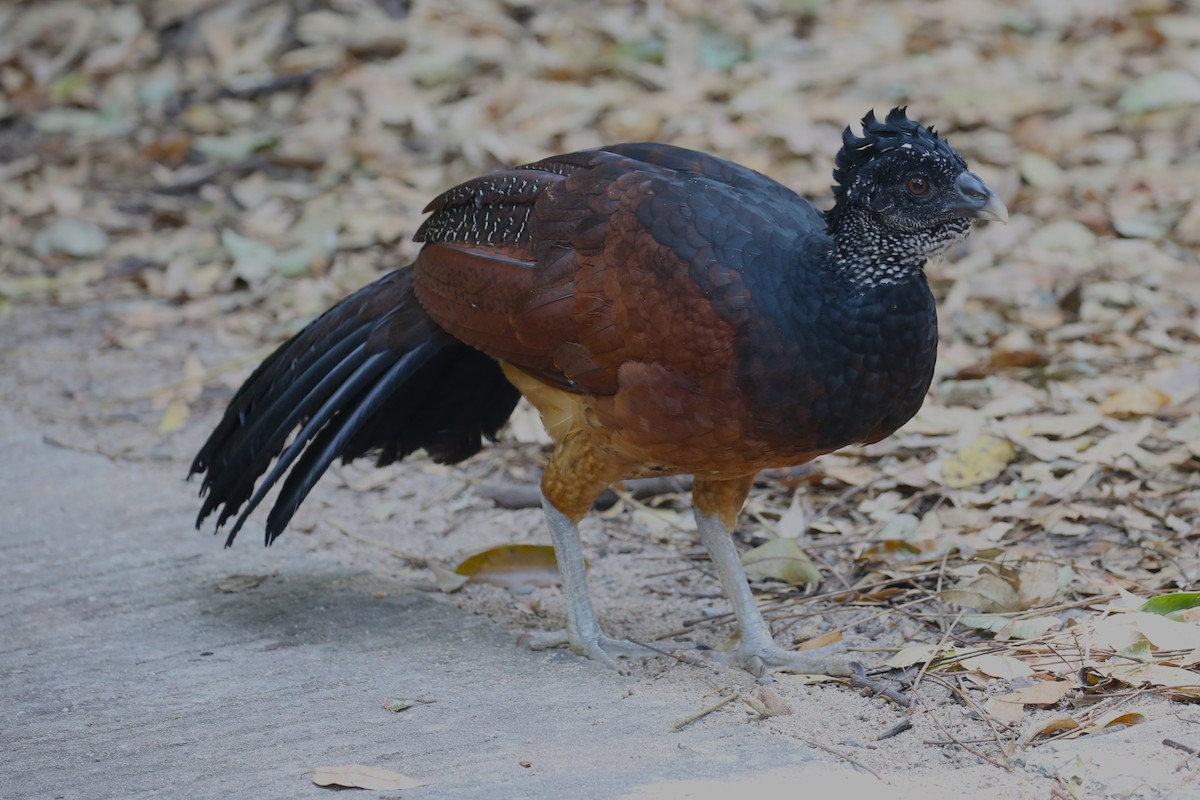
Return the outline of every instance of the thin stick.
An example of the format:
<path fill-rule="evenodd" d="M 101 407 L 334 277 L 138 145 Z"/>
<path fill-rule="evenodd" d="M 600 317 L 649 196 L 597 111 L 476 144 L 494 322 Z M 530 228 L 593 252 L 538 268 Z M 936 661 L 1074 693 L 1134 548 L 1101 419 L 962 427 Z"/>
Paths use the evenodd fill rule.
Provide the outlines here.
<path fill-rule="evenodd" d="M 855 662 L 851 664 L 852 672 L 849 681 L 851 688 L 864 688 L 891 701 L 906 710 L 910 710 L 912 702 L 911 697 L 900 692 L 881 681 L 869 678 L 861 664 Z"/>
<path fill-rule="evenodd" d="M 919 695 L 916 698 L 929 716 L 948 739 L 967 752 L 997 767 L 1011 772 L 1011 767 L 1000 763 L 971 747 L 951 734 L 948 730 Z"/>
<path fill-rule="evenodd" d="M 918 691 L 919 685 L 933 662 L 937 660 L 936 656 L 944 649 L 947 643 L 950 638 L 950 634 L 957 625 L 964 613 L 965 609 L 959 611 L 955 619 L 948 627 L 945 631 L 934 652 L 933 658 L 930 659 L 923 664 L 911 686 L 911 690 L 914 697 L 918 697 Z"/>
<path fill-rule="evenodd" d="M 630 638 L 628 641 L 635 645 L 639 646 L 662 656 L 669 658 L 674 659 L 680 663 L 695 667 L 705 666 L 696 659 L 687 657 L 696 655 L 696 650 L 686 650 L 687 655 L 681 655 L 674 652 L 659 648 L 635 639 Z"/>
<path fill-rule="evenodd" d="M 1083 734 L 1086 725 L 1098 718 L 1102 712 L 1107 713 L 1117 709 L 1140 697 L 1148 695 L 1152 696 L 1160 693 L 1158 689 L 1135 689 L 1100 701 L 1088 707 L 1087 711 L 1076 721 L 1080 723 L 1078 728 L 1069 729 L 1040 740 L 1036 744 L 1044 744 L 1066 738 L 1075 738 Z"/>
<path fill-rule="evenodd" d="M 937 571 L 928 571 L 907 576 L 845 589 L 832 590 L 802 597 L 789 596 L 758 604 L 760 611 L 765 615 L 794 606 L 799 599 L 807 602 L 875 590 L 896 584 L 910 582 L 936 575 Z M 683 627 L 663 635 L 668 636 L 682 635 L 692 631 L 697 627 L 711 627 L 733 617 L 732 612 L 726 612 L 699 620 L 685 620 Z M 773 619 L 780 621 L 797 616 L 810 616 L 814 614 L 824 614 L 842 611 L 854 607 L 848 606 L 843 608 L 836 607 L 815 612 L 804 612 L 797 614 L 784 615 Z"/>
<path fill-rule="evenodd" d="M 729 694 L 724 696 L 709 706 L 702 709 L 679 720 L 672 725 L 673 730 L 678 731 L 727 705 L 739 695 L 738 691 L 734 690 Z"/>
<path fill-rule="evenodd" d="M 931 673 L 928 678 L 942 686 L 957 696 L 965 705 L 969 706 L 992 731 L 992 740 L 999 750 L 1003 753 L 1003 743 L 1000 737 L 1001 731 L 1011 733 L 1010 729 L 994 719 L 994 717 L 986 712 L 982 706 L 975 702 L 961 686 L 961 676 L 958 686 Z"/>
<path fill-rule="evenodd" d="M 870 615 L 834 629 L 834 631 L 845 632 L 857 626 L 888 614 L 896 612 L 911 606 L 927 602 L 935 598 L 931 596 L 925 596 L 893 606 L 888 607 L 881 610 Z M 854 606 L 848 606 L 840 610 L 849 611 L 858 608 Z"/>
<path fill-rule="evenodd" d="M 825 505 L 825 507 L 815 515 L 809 523 L 809 528 L 814 523 L 827 518 L 832 510 L 842 504 L 851 497 L 871 487 L 876 483 L 886 478 L 886 475 L 881 475 L 859 486 L 851 486 Z"/>
<path fill-rule="evenodd" d="M 344 525 L 329 517 L 323 517 L 323 521 L 343 534 L 366 544 L 382 549 L 421 566 L 427 566 L 431 563 L 428 558 L 402 550 L 384 542 L 379 541 L 353 531 Z"/>
<path fill-rule="evenodd" d="M 913 725 L 910 717 L 903 720 L 888 730 L 876 737 L 876 741 L 882 741 L 891 738 L 911 729 Z"/>
<path fill-rule="evenodd" d="M 839 751 L 813 740 L 805 739 L 804 742 L 810 746 L 819 749 L 845 761 L 858 768 L 870 774 L 882 783 L 887 783 L 879 773 L 845 753 Z"/>

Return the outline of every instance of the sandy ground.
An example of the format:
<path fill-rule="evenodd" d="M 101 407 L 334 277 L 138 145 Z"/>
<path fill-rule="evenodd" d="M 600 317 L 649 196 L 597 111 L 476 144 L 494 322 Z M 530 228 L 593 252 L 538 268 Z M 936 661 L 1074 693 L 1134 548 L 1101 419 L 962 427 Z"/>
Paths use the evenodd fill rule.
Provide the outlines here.
<path fill-rule="evenodd" d="M 663 658 L 632 664 L 622 676 L 563 653 L 530 653 L 514 646 L 518 630 L 561 625 L 561 598 L 554 587 L 519 596 L 493 586 L 469 584 L 455 595 L 438 593 L 430 571 L 338 529 L 436 561 L 504 541 L 546 541 L 538 511 L 503 511 L 472 495 L 465 480 L 494 470 L 486 457 L 457 472 L 417 460 L 393 469 L 361 489 L 370 472 L 353 466 L 322 481 L 296 527 L 270 550 L 256 546 L 260 528 L 250 528 L 231 550 L 191 527 L 195 488 L 182 482 L 187 458 L 215 417 L 221 398 L 174 436 L 157 436 L 137 411 L 168 363 L 193 347 L 232 357 L 238 348 L 195 325 L 182 325 L 132 350 L 103 347 L 109 308 L 94 306 L 73 310 L 21 309 L 0 328 L 3 358 L 0 501 L 9 513 L 0 521 L 3 706 L 9 710 L 0 733 L 7 759 L 0 795 L 13 797 L 214 796 L 296 797 L 325 792 L 309 783 L 313 767 L 362 762 L 430 781 L 412 794 L 426 797 L 561 796 L 701 797 L 824 786 L 850 797 L 1058 797 L 1194 797 L 1197 763 L 1162 741 L 1198 742 L 1200 715 L 1190 706 L 1144 699 L 1145 725 L 1005 754 L 1008 771 L 978 758 L 948 737 L 988 753 L 987 730 L 969 709 L 929 686 L 908 731 L 878 740 L 909 715 L 881 697 L 865 697 L 840 684 L 808 685 L 784 675 L 768 688 L 790 713 L 765 719 L 744 700 L 762 691 L 749 676 L 704 660 L 691 664 Z M 649 640 L 725 609 L 705 565 L 680 559 L 691 547 L 685 534 L 658 538 L 625 516 L 589 520 L 583 528 L 600 619 L 613 633 Z M 732 691 L 739 698 L 677 732 L 672 725 Z M 730 631 L 722 625 L 699 625 L 686 636 L 719 648 Z M 268 576 L 255 588 L 227 593 L 221 581 L 240 574 Z M 389 696 L 436 700 L 395 715 L 381 708 Z M 504 454 L 535 463 L 527 448 Z M 869 635 L 849 640 L 869 651 Z M 823 629 L 816 617 L 806 635 Z"/>

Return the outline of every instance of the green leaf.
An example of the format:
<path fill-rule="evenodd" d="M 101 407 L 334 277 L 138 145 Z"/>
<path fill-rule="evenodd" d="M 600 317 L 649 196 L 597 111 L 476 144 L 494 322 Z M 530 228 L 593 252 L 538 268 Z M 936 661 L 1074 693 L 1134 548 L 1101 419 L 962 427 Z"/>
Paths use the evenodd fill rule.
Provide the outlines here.
<path fill-rule="evenodd" d="M 61 134 L 100 138 L 121 136 L 130 132 L 134 126 L 134 120 L 121 115 L 114 108 L 99 112 L 68 108 L 52 108 L 34 117 L 34 125 L 41 132 L 53 135 Z"/>
<path fill-rule="evenodd" d="M 233 260 L 232 272 L 252 285 L 256 285 L 270 275 L 278 253 L 269 245 L 243 236 L 230 229 L 224 229 L 221 234 L 221 242 Z"/>
<path fill-rule="evenodd" d="M 1156 597 L 1146 601 L 1139 609 L 1140 610 L 1164 616 L 1168 616 L 1180 611 L 1191 609 L 1200 606 L 1200 592 L 1177 592 Z"/>
<path fill-rule="evenodd" d="M 276 140 L 274 134 L 263 132 L 249 132 L 220 136 L 199 136 L 193 142 L 193 148 L 206 158 L 221 161 L 239 161 L 258 151 L 272 146 Z"/>
<path fill-rule="evenodd" d="M 1200 102 L 1200 80 L 1186 70 L 1166 70 L 1143 77 L 1123 92 L 1117 104 L 1120 111 L 1130 113 L 1141 113 L 1163 109 L 1187 106 Z"/>
<path fill-rule="evenodd" d="M 708 69 L 716 71 L 727 71 L 737 64 L 747 59 L 747 51 L 743 43 L 726 30 L 713 29 L 707 30 L 702 34 L 700 42 L 700 54 L 703 65 Z"/>
<path fill-rule="evenodd" d="M 87 258 L 101 255 L 108 246 L 108 235 L 97 225 L 89 221 L 67 218 L 58 220 L 38 233 L 34 240 L 33 246 L 36 253 L 43 257 L 53 254 L 62 254 L 77 258 Z"/>

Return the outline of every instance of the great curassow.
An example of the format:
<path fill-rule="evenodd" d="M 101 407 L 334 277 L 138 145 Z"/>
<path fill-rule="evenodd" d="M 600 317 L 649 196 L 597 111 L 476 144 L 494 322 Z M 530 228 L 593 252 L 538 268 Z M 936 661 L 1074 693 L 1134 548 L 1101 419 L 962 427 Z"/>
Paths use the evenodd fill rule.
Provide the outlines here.
<path fill-rule="evenodd" d="M 624 144 L 557 156 L 462 183 L 434 199 L 415 238 L 425 244 L 411 268 L 398 269 L 340 302 L 267 358 L 241 387 L 191 467 L 204 475 L 199 523 L 218 509 L 218 528 L 237 513 L 227 546 L 272 486 L 287 475 L 266 523 L 266 543 L 274 541 L 328 465 L 374 453 L 382 466 L 423 448 L 438 462 L 456 463 L 479 451 L 483 437 L 494 438 L 522 394 L 537 408 L 556 446 L 542 477 L 543 504 L 567 601 L 566 629 L 527 638 L 532 648 L 563 646 L 613 666 L 615 657 L 651 653 L 639 645 L 603 635 L 590 603 L 577 524 L 607 485 L 632 477 L 691 473 L 697 527 L 735 612 L 741 641 L 729 660 L 759 675 L 770 669 L 845 675 L 849 660 L 827 649 L 793 652 L 777 646 L 750 593 L 730 531 L 758 472 L 766 468 L 797 465 L 846 445 L 875 442 L 891 434 L 918 411 L 932 379 L 937 338 L 934 302 L 923 271 L 925 262 L 968 234 L 972 219 L 1007 220 L 1006 207 L 944 139 L 894 108 L 882 122 L 869 112 L 859 137 L 846 128 L 834 172 L 835 206 L 823 213 L 789 189 L 754 171 L 709 155 L 663 144 Z"/>

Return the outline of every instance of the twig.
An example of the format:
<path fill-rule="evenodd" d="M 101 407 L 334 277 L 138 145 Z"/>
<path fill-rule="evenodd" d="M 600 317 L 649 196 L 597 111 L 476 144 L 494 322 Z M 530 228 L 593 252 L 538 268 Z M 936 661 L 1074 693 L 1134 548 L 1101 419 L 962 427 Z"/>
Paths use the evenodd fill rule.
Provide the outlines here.
<path fill-rule="evenodd" d="M 735 690 L 730 693 L 722 697 L 710 705 L 679 720 L 672 725 L 673 730 L 678 731 L 714 712 L 725 706 L 739 695 L 739 691 Z"/>
<path fill-rule="evenodd" d="M 958 679 L 958 685 L 953 684 L 939 676 L 931 674 L 927 677 L 950 691 L 979 716 L 980 720 L 986 723 L 992 731 L 992 741 L 1002 753 L 1003 751 L 1003 743 L 1000 737 L 1001 732 L 1012 733 L 1011 728 L 998 721 L 981 706 L 971 698 L 961 685 L 961 675 Z"/>
<path fill-rule="evenodd" d="M 870 774 L 882 783 L 887 783 L 879 773 L 845 753 L 839 751 L 818 742 L 811 740 L 805 739 L 804 742 L 810 746 L 819 749 L 845 761 L 858 768 Z"/>
<path fill-rule="evenodd" d="M 278 92 L 305 89 L 326 70 L 312 70 L 302 73 L 270 74 L 263 76 L 255 75 L 235 79 L 226 86 L 221 94 L 243 100 L 252 100 Z"/>
<path fill-rule="evenodd" d="M 854 661 L 851 665 L 852 672 L 849 681 L 851 687 L 866 689 L 889 700 L 907 710 L 911 708 L 912 701 L 911 697 L 889 686 L 882 681 L 869 678 L 862 665 Z"/>
<path fill-rule="evenodd" d="M 1080 725 L 1076 728 L 1069 729 L 1037 741 L 1036 744 L 1044 744 L 1067 738 L 1075 738 L 1085 733 L 1086 726 L 1099 717 L 1102 712 L 1107 713 L 1115 710 L 1142 696 L 1158 694 L 1158 689 L 1135 689 L 1095 703 L 1076 721 Z"/>
<path fill-rule="evenodd" d="M 831 562 L 818 554 L 813 552 L 811 558 L 826 568 L 826 569 L 838 582 L 842 584 L 844 590 L 848 591 L 852 590 L 851 584 L 835 567 Z"/>
<path fill-rule="evenodd" d="M 910 718 L 906 718 L 888 730 L 876 737 L 876 741 L 882 741 L 898 735 L 912 728 L 913 724 Z"/>
<path fill-rule="evenodd" d="M 828 517 L 831 511 L 842 504 L 851 497 L 871 487 L 876 483 L 888 477 L 882 474 L 865 483 L 858 486 L 853 486 L 844 491 L 826 504 L 809 522 L 809 526 Z"/>
<path fill-rule="evenodd" d="M 185 170 L 175 183 L 154 185 L 150 190 L 158 194 L 169 195 L 184 195 L 195 191 L 226 173 L 241 174 L 260 170 L 270 162 L 262 156 L 254 155 L 235 162 L 222 162 L 212 163 Z"/>
<path fill-rule="evenodd" d="M 916 698 L 921 704 L 925 711 L 947 738 L 962 749 L 978 758 L 1006 771 L 1011 772 L 1011 767 L 1000 763 L 971 747 L 951 734 L 925 702 L 923 698 L 917 696 Z"/>
<path fill-rule="evenodd" d="M 641 641 L 630 638 L 629 642 L 659 655 L 676 660 L 677 662 L 691 666 L 702 666 L 698 661 L 685 655 L 681 655 L 671 651 L 659 648 Z M 681 647 L 690 655 L 694 655 L 697 648 L 688 649 L 686 644 Z"/>
<path fill-rule="evenodd" d="M 853 587 L 849 593 L 864 594 L 898 584 L 914 582 L 920 579 L 932 577 L 939 573 L 935 570 L 928 570 L 910 575 Z M 804 599 L 811 600 L 829 598 L 834 598 L 848 594 L 846 589 L 838 589 L 808 596 Z"/>
<path fill-rule="evenodd" d="M 936 598 L 929 596 L 924 596 L 917 599 L 896 605 L 886 607 L 882 610 L 860 619 L 855 620 L 851 622 L 833 629 L 834 631 L 845 632 L 855 627 L 880 617 L 902 610 L 911 606 L 927 602 Z M 855 606 L 846 606 L 843 610 L 853 610 Z"/>
<path fill-rule="evenodd" d="M 1167 738 L 1161 742 L 1165 745 L 1185 752 L 1192 755 L 1200 753 L 1200 749 L 1191 746 L 1173 739 Z"/>
<path fill-rule="evenodd" d="M 952 632 L 965 612 L 965 609 L 959 611 L 954 620 L 946 629 L 934 652 L 934 656 L 923 664 L 911 686 L 911 690 L 914 697 L 918 696 L 917 691 L 920 684 L 932 663 L 937 660 L 936 655 L 943 650 L 950 638 Z"/>
<path fill-rule="evenodd" d="M 1189 764 L 1196 755 L 1200 753 L 1200 749 L 1195 748 L 1173 739 L 1168 738 L 1163 740 L 1163 744 L 1170 747 L 1181 750 L 1189 754 L 1174 768 L 1176 772 L 1188 767 Z"/>
<path fill-rule="evenodd" d="M 324 517 L 322 520 L 338 531 L 347 536 L 369 545 L 385 550 L 413 563 L 423 566 L 429 566 L 431 562 L 428 558 L 403 550 L 384 542 L 379 541 L 353 531 L 344 525 L 329 517 Z"/>

